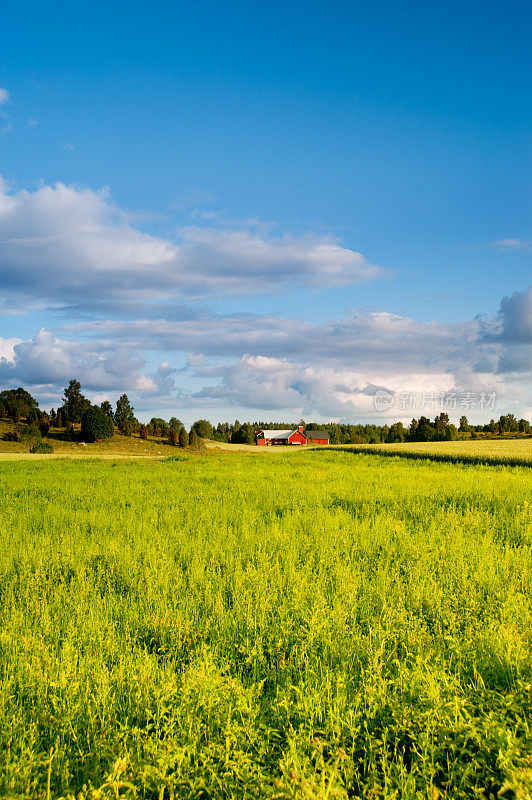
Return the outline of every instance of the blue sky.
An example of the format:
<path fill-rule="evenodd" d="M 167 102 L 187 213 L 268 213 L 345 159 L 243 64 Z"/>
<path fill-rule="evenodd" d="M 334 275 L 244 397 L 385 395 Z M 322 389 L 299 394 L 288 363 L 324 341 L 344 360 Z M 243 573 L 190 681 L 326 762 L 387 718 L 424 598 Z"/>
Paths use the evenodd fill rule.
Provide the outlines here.
<path fill-rule="evenodd" d="M 383 419 L 371 403 L 375 386 L 392 392 L 497 392 L 498 410 L 532 415 L 530 392 L 532 310 L 531 267 L 530 7 L 524 3 L 205 3 L 16 3 L 4 0 L 0 4 L 0 168 L 3 181 L 0 210 L 0 383 L 31 386 L 44 405 L 55 403 L 68 379 L 75 373 L 95 400 L 127 390 L 141 418 L 175 413 L 188 422 L 204 414 L 213 419 Z"/>

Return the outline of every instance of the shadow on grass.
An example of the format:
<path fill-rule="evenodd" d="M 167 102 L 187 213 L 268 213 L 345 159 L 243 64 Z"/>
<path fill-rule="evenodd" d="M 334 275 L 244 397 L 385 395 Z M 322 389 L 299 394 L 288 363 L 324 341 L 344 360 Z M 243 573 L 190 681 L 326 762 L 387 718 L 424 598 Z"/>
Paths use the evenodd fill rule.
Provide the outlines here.
<path fill-rule="evenodd" d="M 402 458 L 418 460 L 426 460 L 450 463 L 460 463 L 472 465 L 532 467 L 531 462 L 524 457 L 505 457 L 481 455 L 433 453 L 405 450 L 389 450 L 384 447 L 367 446 L 341 447 L 329 447 L 323 446 L 318 449 L 322 451 L 327 450 L 337 452 L 351 453 L 357 455 L 362 454 L 366 455 L 383 456 L 394 458 Z"/>

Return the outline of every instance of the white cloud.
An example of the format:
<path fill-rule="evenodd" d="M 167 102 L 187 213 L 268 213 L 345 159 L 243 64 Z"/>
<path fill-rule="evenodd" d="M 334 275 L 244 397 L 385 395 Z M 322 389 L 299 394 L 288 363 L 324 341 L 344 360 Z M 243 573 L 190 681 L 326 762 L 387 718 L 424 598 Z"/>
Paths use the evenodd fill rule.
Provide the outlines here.
<path fill-rule="evenodd" d="M 136 391 L 140 393 L 157 393 L 157 385 L 152 379 L 140 373 L 145 361 L 124 347 L 107 348 L 100 343 L 96 346 L 92 344 L 59 340 L 46 330 L 42 328 L 32 339 L 23 341 L 18 340 L 7 352 L 7 356 L 0 357 L 0 381 L 11 386 L 15 385 L 61 390 L 73 376 L 78 378 L 87 389 L 95 391 Z"/>
<path fill-rule="evenodd" d="M 87 391 L 98 394 L 130 392 L 137 407 L 177 410 L 203 415 L 211 411 L 216 417 L 222 408 L 234 410 L 234 416 L 264 417 L 282 415 L 286 418 L 357 419 L 411 418 L 416 412 L 398 408 L 399 392 L 436 393 L 451 391 L 498 392 L 501 406 L 527 416 L 526 384 L 518 377 L 503 381 L 499 370 L 500 358 L 506 346 L 493 327 L 491 337 L 486 336 L 486 326 L 476 321 L 455 325 L 423 323 L 393 315 L 360 313 L 332 322 L 314 325 L 293 320 L 248 315 L 218 316 L 203 315 L 183 321 L 152 320 L 126 323 L 89 323 L 68 328 L 70 336 L 77 333 L 83 341 L 68 341 L 42 329 L 31 341 L 3 340 L 4 359 L 0 361 L 0 383 L 27 386 L 38 396 L 58 396 L 71 377 L 77 377 Z M 377 387 L 396 393 L 397 402 L 387 415 L 375 415 L 374 394 Z M 147 369 L 140 353 L 149 350 L 166 351 L 167 359 L 155 371 Z M 188 366 L 178 370 L 175 366 L 188 350 Z"/>
<path fill-rule="evenodd" d="M 503 384 L 492 375 L 476 375 L 462 387 L 458 382 L 467 377 L 465 372 L 460 376 L 444 370 L 427 372 L 396 373 L 391 362 L 386 369 L 358 369 L 328 367 L 322 364 L 307 366 L 296 361 L 258 356 L 243 355 L 237 362 L 221 366 L 210 374 L 220 376 L 217 384 L 205 386 L 187 401 L 215 406 L 223 405 L 248 408 L 254 417 L 257 411 L 269 410 L 275 412 L 282 410 L 287 416 L 328 419 L 380 418 L 383 422 L 387 419 L 409 419 L 416 414 L 415 410 L 401 409 L 399 399 L 402 392 L 416 394 L 419 402 L 423 394 L 437 398 L 443 393 L 462 390 L 491 391 L 503 391 Z M 395 395 L 395 405 L 384 414 L 376 414 L 374 396 L 377 388 L 383 388 Z M 439 413 L 439 408 L 427 406 L 424 413 Z M 199 373 L 205 375 L 205 364 Z"/>
<path fill-rule="evenodd" d="M 490 246 L 495 249 L 504 250 L 526 250 L 532 248 L 532 241 L 518 238 L 508 238 L 504 239 L 496 240 L 490 243 Z"/>
<path fill-rule="evenodd" d="M 75 324 L 69 328 L 70 335 L 82 333 L 108 341 L 120 342 L 137 350 L 161 350 L 167 352 L 185 352 L 213 357 L 240 357 L 243 353 L 298 361 L 302 364 L 315 363 L 336 368 L 391 370 L 398 373 L 452 371 L 463 365 L 482 365 L 479 371 L 490 371 L 496 368 L 500 344 L 484 337 L 486 325 L 476 320 L 459 324 L 443 324 L 435 322 L 419 322 L 406 317 L 384 313 L 357 313 L 320 324 L 312 324 L 298 319 L 246 314 L 189 316 L 181 320 L 150 319 L 127 322 L 113 321 Z"/>
<path fill-rule="evenodd" d="M 8 90 L 0 87 L 0 105 L 7 103 L 9 100 L 10 95 Z"/>
<path fill-rule="evenodd" d="M 15 345 L 19 344 L 23 340 L 16 338 L 4 338 L 0 337 L 0 364 L 4 360 L 10 363 L 13 363 L 15 355 L 14 350 Z"/>
<path fill-rule="evenodd" d="M 128 322 L 91 323 L 74 326 L 69 331 L 94 336 L 111 346 L 112 342 L 138 351 L 161 349 L 176 358 L 188 351 L 188 368 L 179 374 L 198 388 L 177 395 L 182 406 L 216 408 L 225 407 L 277 411 L 295 415 L 349 418 L 374 414 L 373 397 L 376 388 L 382 387 L 392 392 L 440 393 L 452 390 L 502 393 L 505 386 L 497 372 L 503 345 L 496 336 L 496 321 L 483 323 L 478 320 L 457 324 L 426 323 L 391 314 L 359 312 L 340 319 L 320 324 L 257 315 L 191 316 L 183 320 L 144 320 Z M 512 387 L 515 399 L 520 395 L 519 383 Z M 398 408 L 390 410 L 390 417 L 398 417 Z"/>
<path fill-rule="evenodd" d="M 34 191 L 9 192 L 5 184 L 0 184 L 0 290 L 10 295 L 61 306 L 72 305 L 86 309 L 105 301 L 120 302 L 168 300 L 177 296 L 228 293 L 273 292 L 280 284 L 291 282 L 302 284 L 351 284 L 377 278 L 382 272 L 359 253 L 341 246 L 330 237 L 300 236 L 273 236 L 248 229 L 236 230 L 190 226 L 179 231 L 175 241 L 143 233 L 133 225 L 130 217 L 112 204 L 106 191 L 96 192 L 65 185 L 43 186 Z"/>

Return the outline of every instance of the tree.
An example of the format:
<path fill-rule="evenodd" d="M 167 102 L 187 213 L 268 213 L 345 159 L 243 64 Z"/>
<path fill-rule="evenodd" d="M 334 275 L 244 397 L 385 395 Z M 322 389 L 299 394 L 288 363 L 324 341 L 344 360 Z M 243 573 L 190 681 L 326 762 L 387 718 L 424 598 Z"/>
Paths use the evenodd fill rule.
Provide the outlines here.
<path fill-rule="evenodd" d="M 234 431 L 231 436 L 231 442 L 239 444 L 253 444 L 255 440 L 255 430 L 253 426 L 248 423 L 244 423 L 241 427 Z"/>
<path fill-rule="evenodd" d="M 64 409 L 66 420 L 71 423 L 80 423 L 83 415 L 90 405 L 90 401 L 81 394 L 81 384 L 76 379 L 71 379 L 67 388 L 64 391 L 63 402 L 64 400 Z"/>
<path fill-rule="evenodd" d="M 42 415 L 41 420 L 39 424 L 40 435 L 44 437 L 48 435 L 50 428 L 50 419 L 48 415 L 45 411 Z"/>
<path fill-rule="evenodd" d="M 434 440 L 436 431 L 433 425 L 431 425 L 430 420 L 422 416 L 419 421 L 417 432 L 418 441 L 430 441 Z"/>
<path fill-rule="evenodd" d="M 419 421 L 413 420 L 410 427 L 409 441 L 433 441 L 436 434 L 436 430 L 427 417 L 421 415 Z"/>
<path fill-rule="evenodd" d="M 22 436 L 22 440 L 29 445 L 30 452 L 34 452 L 34 448 L 39 445 L 42 441 L 41 433 L 38 427 L 34 425 L 31 425 L 26 428 Z"/>
<path fill-rule="evenodd" d="M 466 416 L 465 415 L 460 417 L 459 428 L 457 429 L 461 432 L 470 432 L 471 428 L 469 424 Z"/>
<path fill-rule="evenodd" d="M 193 426 L 190 431 L 189 442 L 190 448 L 195 451 L 199 451 L 203 450 L 205 446 L 202 438 L 198 436 L 196 430 Z"/>
<path fill-rule="evenodd" d="M 41 413 L 37 401 L 33 398 L 31 394 L 21 387 L 15 390 L 11 389 L 0 392 L 0 402 L 4 409 L 4 413 L 16 423 L 23 419 L 31 418 L 34 423 L 40 420 Z"/>
<path fill-rule="evenodd" d="M 148 429 L 150 433 L 155 436 L 164 436 L 168 435 L 169 428 L 168 424 L 164 419 L 160 418 L 152 418 L 148 425 Z"/>
<path fill-rule="evenodd" d="M 458 439 L 458 430 L 454 424 L 450 423 L 450 424 L 446 426 L 445 436 L 445 440 L 450 441 L 454 441 Z"/>
<path fill-rule="evenodd" d="M 514 414 L 501 415 L 498 425 L 499 429 L 499 433 L 512 432 L 517 432 L 519 426 Z"/>
<path fill-rule="evenodd" d="M 169 422 L 169 427 L 173 430 L 175 430 L 178 434 L 183 427 L 184 427 L 182 422 L 178 419 L 176 417 L 172 417 Z"/>
<path fill-rule="evenodd" d="M 435 435 L 435 439 L 439 441 L 445 440 L 447 435 L 447 428 L 449 424 L 449 417 L 447 413 L 443 412 L 441 414 L 435 417 L 434 423 Z"/>
<path fill-rule="evenodd" d="M 87 408 L 83 415 L 81 423 L 81 434 L 83 439 L 88 442 L 94 442 L 98 440 L 109 439 L 114 435 L 114 427 L 113 422 L 109 415 L 104 412 L 101 407 L 93 405 Z"/>
<path fill-rule="evenodd" d="M 189 442 L 189 437 L 187 432 L 184 427 L 182 427 L 179 433 L 179 445 L 181 448 L 185 448 L 188 446 Z"/>
<path fill-rule="evenodd" d="M 174 429 L 169 427 L 168 432 L 168 440 L 170 444 L 174 446 L 178 446 L 179 444 L 179 436 L 178 432 Z"/>
<path fill-rule="evenodd" d="M 112 418 L 113 417 L 113 413 L 112 406 L 109 400 L 104 400 L 100 405 L 100 409 L 108 416 Z"/>
<path fill-rule="evenodd" d="M 192 427 L 196 432 L 199 437 L 203 439 L 212 439 L 213 435 L 213 430 L 212 426 L 210 422 L 204 419 L 197 420 L 199 421 L 194 422 Z"/>
<path fill-rule="evenodd" d="M 136 420 L 134 416 L 134 409 L 125 393 L 117 400 L 116 407 L 114 416 L 116 424 L 120 431 L 126 435 L 131 436 L 133 427 L 136 423 Z"/>
<path fill-rule="evenodd" d="M 405 430 L 403 425 L 400 421 L 396 423 L 392 424 L 389 430 L 387 440 L 389 443 L 404 442 L 405 438 Z"/>
<path fill-rule="evenodd" d="M 530 434 L 531 432 L 531 427 L 529 422 L 523 418 L 519 420 L 518 425 L 519 432 L 526 434 Z"/>

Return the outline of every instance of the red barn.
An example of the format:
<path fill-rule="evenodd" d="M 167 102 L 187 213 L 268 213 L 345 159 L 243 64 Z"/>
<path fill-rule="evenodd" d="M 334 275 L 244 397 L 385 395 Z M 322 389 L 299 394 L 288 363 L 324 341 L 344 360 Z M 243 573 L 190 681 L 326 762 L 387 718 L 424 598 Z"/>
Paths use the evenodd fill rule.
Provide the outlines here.
<path fill-rule="evenodd" d="M 328 434 L 324 431 L 308 431 L 306 435 L 303 431 L 303 425 L 291 430 L 261 430 L 256 433 L 256 444 L 260 446 L 292 445 L 321 444 L 329 444 L 329 439 Z M 310 435 L 319 434 L 321 435 L 318 437 Z"/>
<path fill-rule="evenodd" d="M 306 435 L 309 444 L 320 445 L 329 445 L 329 433 L 325 430 L 307 430 Z"/>

